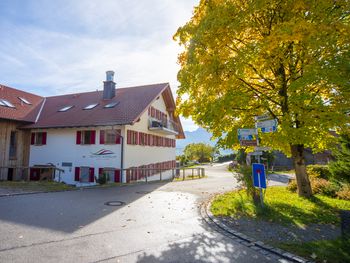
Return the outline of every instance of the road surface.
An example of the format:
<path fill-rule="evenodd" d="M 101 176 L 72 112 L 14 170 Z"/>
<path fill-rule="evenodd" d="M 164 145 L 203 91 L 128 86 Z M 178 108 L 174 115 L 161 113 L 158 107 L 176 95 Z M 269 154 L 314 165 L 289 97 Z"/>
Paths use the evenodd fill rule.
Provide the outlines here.
<path fill-rule="evenodd" d="M 198 208 L 201 202 L 215 193 L 227 191 L 238 187 L 231 173 L 227 172 L 225 165 L 206 166 L 207 179 L 179 182 L 166 182 L 108 188 L 88 189 L 68 192 L 50 193 L 5 197 L 0 197 L 0 262 L 72 262 L 76 263 L 83 262 L 260 262 L 275 261 L 259 253 L 234 241 L 227 237 L 209 228 L 200 216 Z M 105 202 L 117 201 L 123 202 L 121 206 L 106 206 Z"/>

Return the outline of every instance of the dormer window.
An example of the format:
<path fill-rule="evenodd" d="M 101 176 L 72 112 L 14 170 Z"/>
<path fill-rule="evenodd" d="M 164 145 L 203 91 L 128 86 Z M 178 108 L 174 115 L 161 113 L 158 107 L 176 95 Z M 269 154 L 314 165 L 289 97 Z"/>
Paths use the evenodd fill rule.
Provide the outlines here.
<path fill-rule="evenodd" d="M 57 111 L 61 112 L 65 112 L 72 108 L 74 106 L 66 106 L 64 107 Z"/>
<path fill-rule="evenodd" d="M 26 99 L 22 97 L 18 97 L 19 100 L 24 103 L 28 105 L 32 105 L 32 103 L 31 103 Z"/>
<path fill-rule="evenodd" d="M 15 106 L 11 103 L 8 101 L 4 99 L 0 99 L 0 105 L 3 106 L 13 108 L 15 108 Z"/>
<path fill-rule="evenodd" d="M 97 103 L 93 103 L 95 104 L 91 104 L 83 108 L 85 110 L 89 110 L 94 108 L 99 104 Z"/>
<path fill-rule="evenodd" d="M 104 108 L 114 108 L 117 104 L 118 106 L 119 102 L 114 102 L 110 103 L 104 106 Z"/>

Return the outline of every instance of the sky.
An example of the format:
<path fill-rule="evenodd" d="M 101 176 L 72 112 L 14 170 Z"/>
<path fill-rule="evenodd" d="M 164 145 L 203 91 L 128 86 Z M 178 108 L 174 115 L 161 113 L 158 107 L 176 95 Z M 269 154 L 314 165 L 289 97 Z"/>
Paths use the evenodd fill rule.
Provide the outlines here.
<path fill-rule="evenodd" d="M 49 96 L 102 89 L 106 70 L 115 70 L 115 81 L 119 87 L 124 87 L 156 83 L 169 82 L 174 95 L 179 84 L 176 77 L 180 67 L 177 63 L 177 56 L 181 50 L 179 46 L 172 38 L 178 28 L 186 23 L 192 16 L 193 7 L 197 5 L 199 0 L 95 0 L 33 0 L 29 1 L 17 0 L 0 0 L 0 83 L 9 86 L 44 96 Z M 184 130 L 192 131 L 198 127 L 189 119 L 181 118 Z"/>

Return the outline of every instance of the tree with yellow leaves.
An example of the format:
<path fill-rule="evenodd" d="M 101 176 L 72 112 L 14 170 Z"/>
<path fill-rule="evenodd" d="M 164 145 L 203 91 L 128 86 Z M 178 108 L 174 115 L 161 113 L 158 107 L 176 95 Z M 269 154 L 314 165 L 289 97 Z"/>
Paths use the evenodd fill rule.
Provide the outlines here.
<path fill-rule="evenodd" d="M 184 26 L 180 27 L 174 37 L 184 49 L 178 59 L 181 68 L 178 74 L 178 79 L 181 85 L 178 90 L 178 103 L 181 113 L 186 117 L 191 116 L 195 122 L 211 131 L 227 147 L 238 146 L 237 129 L 254 127 L 254 116 L 267 113 L 278 121 L 278 130 L 274 133 L 260 134 L 264 145 L 293 156 L 299 195 L 308 197 L 312 195 L 310 183 L 306 170 L 304 155 L 304 148 L 309 147 L 316 151 L 321 151 L 329 147 L 333 140 L 330 129 L 341 130 L 349 123 L 348 113 L 350 108 L 350 0 L 315 0 L 311 1 L 293 0 L 202 0 L 195 9 L 192 18 Z"/>

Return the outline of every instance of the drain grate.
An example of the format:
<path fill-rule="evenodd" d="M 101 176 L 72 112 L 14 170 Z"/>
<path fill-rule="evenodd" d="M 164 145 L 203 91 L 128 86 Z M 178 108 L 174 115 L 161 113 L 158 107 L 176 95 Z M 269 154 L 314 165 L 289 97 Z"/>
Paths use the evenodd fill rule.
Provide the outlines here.
<path fill-rule="evenodd" d="M 152 192 L 148 191 L 138 191 L 135 193 L 140 194 L 148 194 Z"/>
<path fill-rule="evenodd" d="M 121 206 L 125 205 L 125 202 L 119 201 L 110 201 L 103 203 L 108 206 Z"/>

